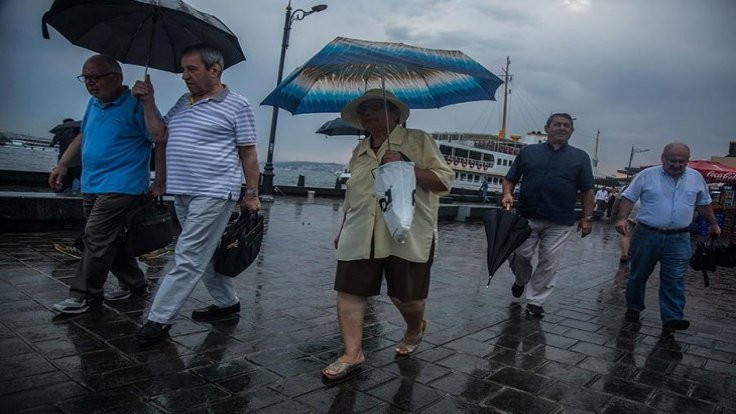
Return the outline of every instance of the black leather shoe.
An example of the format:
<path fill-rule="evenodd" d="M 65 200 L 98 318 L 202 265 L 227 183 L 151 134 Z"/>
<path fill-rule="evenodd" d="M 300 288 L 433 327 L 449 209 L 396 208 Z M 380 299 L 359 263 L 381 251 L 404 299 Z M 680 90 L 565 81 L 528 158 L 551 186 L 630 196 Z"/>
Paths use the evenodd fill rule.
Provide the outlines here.
<path fill-rule="evenodd" d="M 238 313 L 240 312 L 240 304 L 239 302 L 234 305 L 222 308 L 212 305 L 199 309 L 193 311 L 191 317 L 196 320 L 207 320 L 220 319 L 226 316 Z"/>
<path fill-rule="evenodd" d="M 534 317 L 538 318 L 542 318 L 544 315 L 544 309 L 540 306 L 532 304 L 527 304 L 526 309 L 526 313 Z"/>
<path fill-rule="evenodd" d="M 136 338 L 141 345 L 149 345 L 163 340 L 169 336 L 169 331 L 172 325 L 168 324 L 163 324 L 155 322 L 149 320 L 136 334 Z"/>
<path fill-rule="evenodd" d="M 629 309 L 627 309 L 625 313 L 625 320 L 633 322 L 636 322 L 640 320 L 640 311 L 633 310 Z"/>
<path fill-rule="evenodd" d="M 685 320 L 672 320 L 663 324 L 662 331 L 663 335 L 672 335 L 675 331 L 686 330 L 688 329 L 690 325 L 689 321 Z"/>
<path fill-rule="evenodd" d="M 513 297 L 517 298 L 521 297 L 525 287 L 523 286 L 518 285 L 515 283 L 513 283 L 511 289 Z"/>

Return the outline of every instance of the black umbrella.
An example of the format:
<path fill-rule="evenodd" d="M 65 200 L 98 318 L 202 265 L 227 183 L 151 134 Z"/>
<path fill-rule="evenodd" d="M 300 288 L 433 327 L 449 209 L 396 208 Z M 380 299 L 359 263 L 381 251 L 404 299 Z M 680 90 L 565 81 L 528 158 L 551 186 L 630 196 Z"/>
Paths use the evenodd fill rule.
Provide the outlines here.
<path fill-rule="evenodd" d="M 355 136 L 366 135 L 366 131 L 354 127 L 349 125 L 342 120 L 342 118 L 336 118 L 326 122 L 315 132 L 329 136 Z"/>
<path fill-rule="evenodd" d="M 531 233 L 531 229 L 527 220 L 509 211 L 498 209 L 493 209 L 485 212 L 483 216 L 484 225 L 488 244 L 487 253 L 487 261 L 489 273 L 488 285 L 490 285 L 491 278 L 508 257 L 528 238 Z"/>
<path fill-rule="evenodd" d="M 73 44 L 110 56 L 123 63 L 139 65 L 176 73 L 180 73 L 180 54 L 188 46 L 204 43 L 223 52 L 225 68 L 246 59 L 236 37 L 217 17 L 198 11 L 180 0 L 56 0 L 42 18 L 43 38 L 49 38 L 47 25 L 51 25 Z"/>
<path fill-rule="evenodd" d="M 65 122 L 57 125 L 49 131 L 50 133 L 57 134 L 69 129 L 81 128 L 81 121 L 67 121 Z"/>

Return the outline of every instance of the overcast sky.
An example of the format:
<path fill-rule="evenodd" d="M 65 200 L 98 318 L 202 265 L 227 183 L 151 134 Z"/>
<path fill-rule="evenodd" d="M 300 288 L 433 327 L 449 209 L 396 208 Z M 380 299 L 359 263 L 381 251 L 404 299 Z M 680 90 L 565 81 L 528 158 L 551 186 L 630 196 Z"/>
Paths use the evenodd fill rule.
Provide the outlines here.
<path fill-rule="evenodd" d="M 332 0 L 327 10 L 294 23 L 285 66 L 285 75 L 308 59 L 337 36 L 379 41 L 395 41 L 428 48 L 460 49 L 499 76 L 507 55 L 511 57 L 511 87 L 509 133 L 520 134 L 540 129 L 551 112 L 568 112 L 577 118 L 571 144 L 584 148 L 593 158 L 596 130 L 600 130 L 599 173 L 611 173 L 627 164 L 632 146 L 652 150 L 635 155 L 633 165 L 657 163 L 664 143 L 679 139 L 691 145 L 692 160 L 725 155 L 729 141 L 736 139 L 736 0 L 401 0 Z M 0 0 L 0 35 L 2 94 L 0 130 L 50 137 L 47 131 L 65 117 L 81 118 L 89 95 L 75 77 L 91 52 L 72 45 L 51 27 L 49 41 L 41 38 L 41 15 L 51 6 L 52 0 Z M 272 107 L 258 105 L 275 86 L 286 0 L 188 0 L 190 5 L 220 18 L 238 37 L 248 59 L 224 71 L 223 82 L 249 99 L 255 110 L 258 125 L 260 158 L 265 161 Z M 346 162 L 356 139 L 348 137 L 326 138 L 313 132 L 334 114 L 306 114 L 294 116 L 281 110 L 274 155 L 277 161 L 301 160 Z M 431 131 L 499 132 L 502 88 L 497 91 L 498 100 L 460 104 L 438 109 L 412 111 L 408 126 Z M 160 111 L 166 111 L 186 89 L 178 75 L 151 70 Z M 143 67 L 124 65 L 125 83 L 130 84 L 143 75 Z M 293 0 L 293 7 L 308 9 L 320 2 Z"/>

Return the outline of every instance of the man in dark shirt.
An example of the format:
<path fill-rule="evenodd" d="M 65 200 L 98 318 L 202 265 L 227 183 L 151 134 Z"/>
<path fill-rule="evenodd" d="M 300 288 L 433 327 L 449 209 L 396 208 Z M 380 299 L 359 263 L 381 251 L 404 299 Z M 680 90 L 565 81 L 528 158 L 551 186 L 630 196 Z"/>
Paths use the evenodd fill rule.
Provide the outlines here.
<path fill-rule="evenodd" d="M 557 278 L 560 253 L 565 241 L 573 233 L 575 218 L 575 205 L 578 190 L 582 193 L 583 216 L 577 224 L 583 238 L 592 231 L 593 193 L 593 177 L 590 159 L 586 152 L 567 144 L 574 130 L 572 116 L 562 113 L 550 115 L 546 123 L 547 142 L 524 147 L 513 163 L 503 182 L 503 206 L 509 210 L 514 204 L 513 191 L 522 178 L 517 210 L 520 215 L 528 219 L 532 232 L 530 236 L 515 252 L 510 261 L 511 268 L 516 277 L 512 290 L 513 297 L 520 297 L 526 288 L 527 312 L 538 317 L 545 315 L 542 305 L 553 289 Z M 531 260 L 538 245 L 538 268 L 533 269 Z"/>

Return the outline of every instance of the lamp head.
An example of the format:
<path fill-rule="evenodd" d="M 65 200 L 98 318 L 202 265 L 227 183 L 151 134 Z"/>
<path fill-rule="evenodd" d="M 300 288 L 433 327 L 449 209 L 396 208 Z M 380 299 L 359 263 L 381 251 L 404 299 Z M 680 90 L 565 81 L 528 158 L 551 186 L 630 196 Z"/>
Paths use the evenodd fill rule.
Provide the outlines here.
<path fill-rule="evenodd" d="M 326 6 L 328 5 L 322 4 L 314 6 L 311 9 L 312 12 L 319 12 L 324 10 L 328 7 Z"/>

